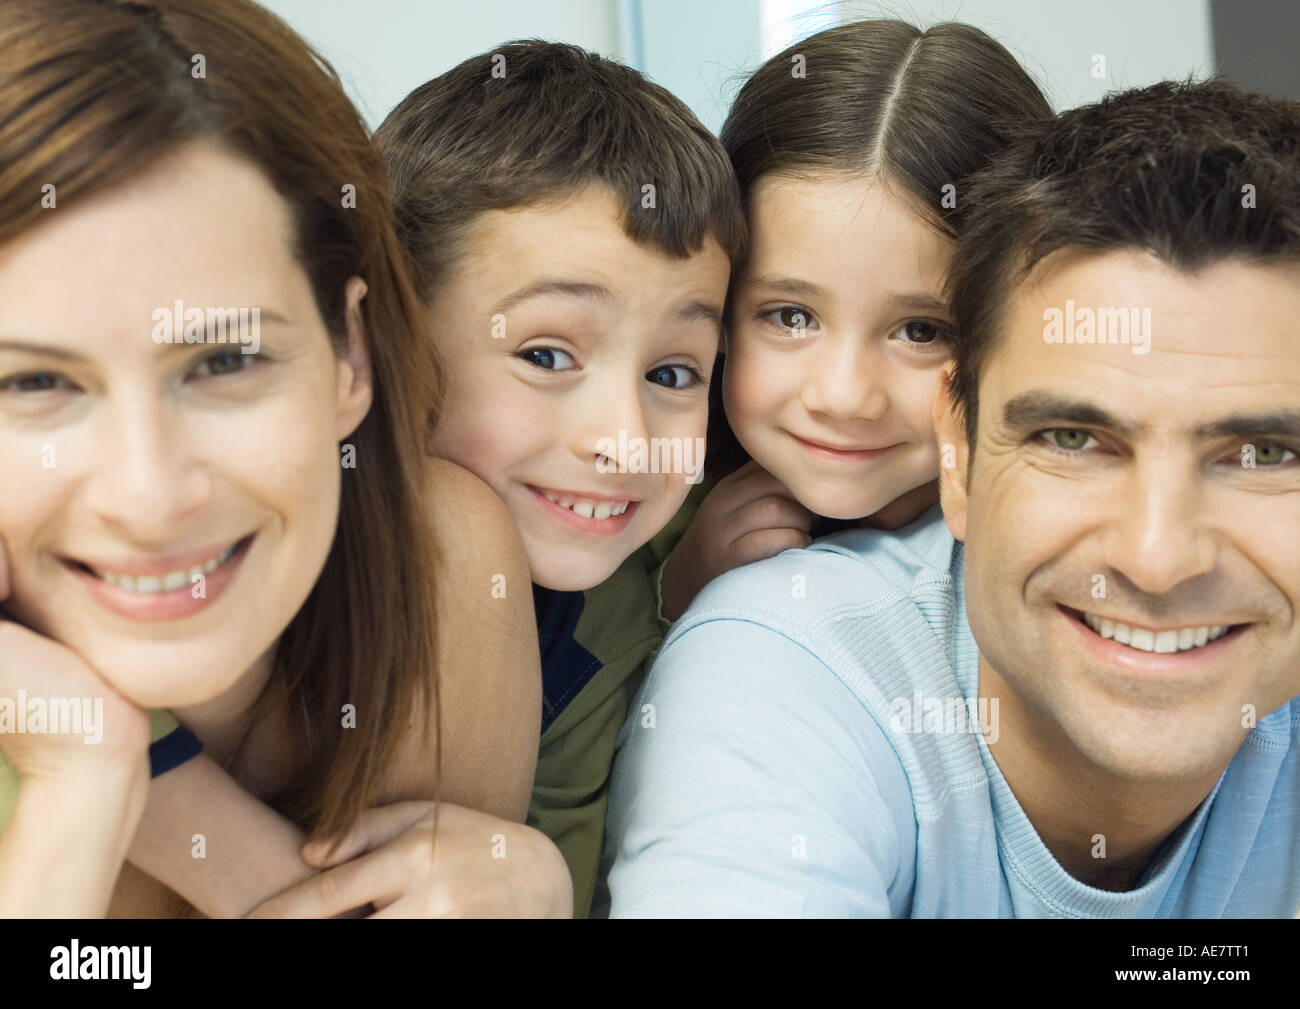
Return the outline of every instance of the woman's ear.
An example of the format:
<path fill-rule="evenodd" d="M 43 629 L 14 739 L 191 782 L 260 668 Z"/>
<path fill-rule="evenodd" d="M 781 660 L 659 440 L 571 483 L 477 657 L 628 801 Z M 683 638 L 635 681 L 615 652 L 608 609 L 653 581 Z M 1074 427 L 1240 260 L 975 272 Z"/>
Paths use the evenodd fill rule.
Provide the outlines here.
<path fill-rule="evenodd" d="M 952 399 L 951 384 L 955 364 L 949 361 L 942 371 L 933 403 L 933 421 L 939 452 L 939 479 L 941 506 L 950 531 L 956 540 L 964 541 L 966 529 L 967 483 L 969 460 L 964 418 Z"/>
<path fill-rule="evenodd" d="M 350 276 L 345 285 L 345 314 L 347 337 L 346 353 L 337 361 L 338 386 L 337 391 L 337 438 L 341 441 L 353 433 L 368 413 L 373 400 L 373 376 L 368 347 L 368 340 L 361 305 L 368 289 L 364 280 L 358 276 Z"/>

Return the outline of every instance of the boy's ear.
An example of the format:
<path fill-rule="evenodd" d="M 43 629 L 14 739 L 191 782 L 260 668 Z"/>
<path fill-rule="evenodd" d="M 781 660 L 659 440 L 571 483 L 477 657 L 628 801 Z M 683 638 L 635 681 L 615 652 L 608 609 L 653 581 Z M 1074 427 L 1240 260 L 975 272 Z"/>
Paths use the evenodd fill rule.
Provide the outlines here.
<path fill-rule="evenodd" d="M 951 384 L 955 363 L 949 361 L 942 371 L 933 404 L 933 422 L 939 450 L 939 481 L 941 505 L 948 526 L 955 539 L 964 542 L 966 529 L 968 450 L 964 419 L 957 410 L 951 396 Z"/>
<path fill-rule="evenodd" d="M 373 400 L 373 374 L 361 305 L 368 289 L 365 281 L 360 276 L 351 276 L 345 284 L 345 315 L 347 335 L 347 349 L 337 363 L 338 380 L 336 405 L 337 417 L 337 439 L 341 441 L 351 435 L 366 417 Z"/>

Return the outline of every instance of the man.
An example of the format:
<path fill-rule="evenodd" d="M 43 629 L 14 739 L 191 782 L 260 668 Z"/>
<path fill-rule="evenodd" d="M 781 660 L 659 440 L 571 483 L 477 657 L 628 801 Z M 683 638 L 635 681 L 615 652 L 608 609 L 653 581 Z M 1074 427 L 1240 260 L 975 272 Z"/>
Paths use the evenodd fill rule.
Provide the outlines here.
<path fill-rule="evenodd" d="M 962 333 L 952 374 L 936 404 L 936 433 L 943 452 L 942 505 L 896 533 L 856 530 L 733 572 L 706 588 L 675 628 L 630 712 L 615 767 L 606 852 L 614 916 L 714 914 L 1017 917 L 1291 916 L 1300 908 L 1300 229 L 1300 106 L 1210 84 L 1151 86 L 1064 114 L 1052 126 L 1020 141 L 963 194 L 969 215 L 951 284 Z"/>

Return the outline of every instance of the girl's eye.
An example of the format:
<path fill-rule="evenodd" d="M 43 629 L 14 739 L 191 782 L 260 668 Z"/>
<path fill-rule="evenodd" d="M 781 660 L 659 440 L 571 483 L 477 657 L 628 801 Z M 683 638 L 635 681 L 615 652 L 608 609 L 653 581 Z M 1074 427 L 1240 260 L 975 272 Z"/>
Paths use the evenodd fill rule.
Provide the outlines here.
<path fill-rule="evenodd" d="M 519 356 L 530 363 L 539 368 L 547 370 L 571 370 L 574 365 L 573 357 L 565 351 L 553 348 L 531 348 L 521 352 Z"/>
<path fill-rule="evenodd" d="M 686 365 L 663 365 L 653 369 L 647 373 L 646 377 L 652 384 L 656 384 L 670 388 L 682 389 L 705 383 L 705 379 L 702 373 L 696 368 Z"/>
<path fill-rule="evenodd" d="M 806 330 L 819 328 L 816 319 L 808 310 L 796 305 L 786 305 L 759 313 L 758 318 L 779 330 L 784 331 L 794 337 L 801 336 Z"/>
<path fill-rule="evenodd" d="M 1260 441 L 1255 443 L 1245 443 L 1235 460 L 1243 466 L 1250 466 L 1275 468 L 1297 459 L 1297 452 L 1277 443 Z"/>
<path fill-rule="evenodd" d="M 952 334 L 942 326 L 932 321 L 923 319 L 908 320 L 895 331 L 894 335 L 899 336 L 908 344 L 920 346 L 926 346 L 941 343 L 952 339 Z"/>
<path fill-rule="evenodd" d="M 34 373 L 13 377 L 0 383 L 0 391 L 11 390 L 18 393 L 33 394 L 56 391 L 61 388 L 69 387 L 67 380 L 60 376 L 52 373 Z"/>
<path fill-rule="evenodd" d="M 217 377 L 239 373 L 248 369 L 258 355 L 252 354 L 245 354 L 240 350 L 216 353 L 202 360 L 196 368 L 195 374 L 205 377 Z"/>
<path fill-rule="evenodd" d="M 1072 453 L 1081 451 L 1088 447 L 1088 442 L 1097 440 L 1086 430 L 1062 428 L 1041 432 L 1049 438 L 1049 443 L 1055 448 L 1059 450 Z"/>

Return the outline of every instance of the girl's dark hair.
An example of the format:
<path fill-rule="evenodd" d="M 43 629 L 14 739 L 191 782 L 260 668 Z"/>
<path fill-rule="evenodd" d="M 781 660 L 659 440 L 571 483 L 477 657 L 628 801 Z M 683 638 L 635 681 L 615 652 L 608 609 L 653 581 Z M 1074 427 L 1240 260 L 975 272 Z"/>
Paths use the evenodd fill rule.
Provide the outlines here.
<path fill-rule="evenodd" d="M 374 397 L 369 413 L 349 440 L 364 465 L 343 473 L 338 530 L 323 570 L 307 600 L 282 635 L 261 708 L 282 705 L 288 710 L 292 748 L 304 767 L 285 793 L 270 799 L 279 810 L 319 835 L 339 833 L 376 800 L 379 782 L 395 759 L 400 733 L 416 708 L 427 732 L 437 727 L 432 526 L 427 515 L 424 448 L 435 421 L 440 388 L 434 352 L 423 335 L 422 314 L 396 237 L 384 166 L 332 68 L 281 20 L 249 0 L 148 0 L 92 3 L 85 0 L 3 0 L 0 11 L 0 245 L 49 219 L 41 205 L 42 186 L 56 184 L 60 207 L 75 204 L 138 174 L 182 144 L 211 139 L 258 165 L 290 207 L 296 227 L 296 251 L 337 354 L 347 347 L 343 289 L 349 275 L 361 275 L 369 288 L 361 307 L 373 369 Z M 356 728 L 341 729 L 340 709 L 355 704 Z M 355 207 L 344 207 L 342 186 L 355 185 Z M 206 76 L 197 73 L 197 56 L 206 60 Z"/>
<path fill-rule="evenodd" d="M 935 226 L 956 239 L 964 215 L 964 181 L 1002 149 L 1025 121 L 1049 121 L 1052 109 L 1033 80 L 1004 47 L 976 27 L 944 22 L 924 31 L 898 20 L 867 20 L 831 28 L 795 44 L 764 63 L 741 88 L 720 134 L 747 204 L 757 181 L 771 173 L 799 177 L 821 172 L 852 173 L 878 177 L 914 204 Z M 713 476 L 727 474 L 748 459 L 722 413 L 720 361 L 714 373 L 708 459 Z"/>

